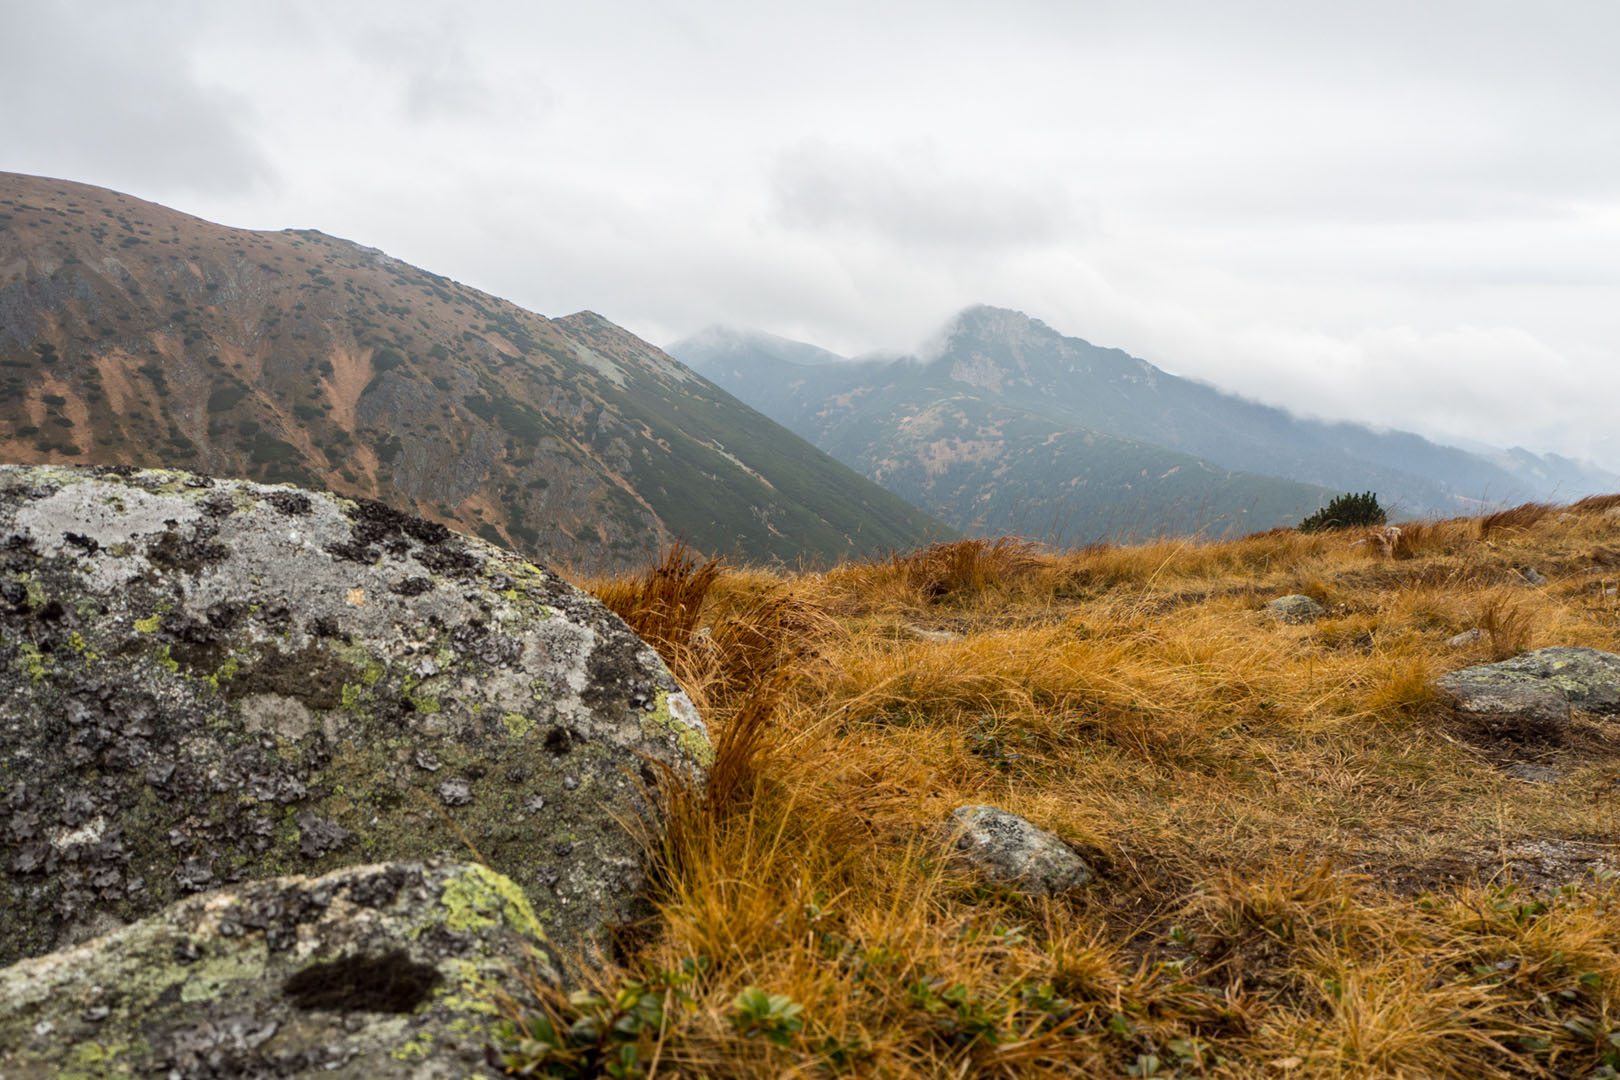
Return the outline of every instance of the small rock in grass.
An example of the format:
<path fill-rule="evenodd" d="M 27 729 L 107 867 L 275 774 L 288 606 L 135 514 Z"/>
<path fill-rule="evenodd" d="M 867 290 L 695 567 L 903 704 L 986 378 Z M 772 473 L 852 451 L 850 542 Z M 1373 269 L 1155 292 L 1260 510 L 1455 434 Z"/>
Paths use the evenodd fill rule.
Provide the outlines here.
<path fill-rule="evenodd" d="M 1506 775 L 1513 778 L 1534 783 L 1554 783 L 1563 778 L 1563 773 L 1554 767 L 1524 762 L 1516 762 L 1503 769 Z"/>
<path fill-rule="evenodd" d="M 1326 608 L 1311 597 L 1301 594 L 1293 594 L 1272 600 L 1266 606 L 1268 611 L 1286 623 L 1297 624 L 1314 621 L 1328 614 Z"/>
<path fill-rule="evenodd" d="M 1091 868 L 1060 839 L 1016 815 L 988 805 L 967 805 L 953 811 L 953 817 L 960 827 L 957 844 L 968 860 L 993 880 L 1032 895 L 1055 895 L 1090 883 L 1094 876 Z"/>
<path fill-rule="evenodd" d="M 940 643 L 959 641 L 963 639 L 963 635 L 955 631 L 943 630 L 936 630 L 910 624 L 905 624 L 904 629 L 909 635 L 917 640 Z"/>

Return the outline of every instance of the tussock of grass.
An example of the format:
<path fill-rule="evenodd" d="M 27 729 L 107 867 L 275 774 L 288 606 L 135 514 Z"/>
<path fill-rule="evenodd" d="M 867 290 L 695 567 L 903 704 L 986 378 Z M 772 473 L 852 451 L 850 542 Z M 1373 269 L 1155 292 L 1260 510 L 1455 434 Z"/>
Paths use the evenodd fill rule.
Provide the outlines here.
<path fill-rule="evenodd" d="M 1529 505 L 1477 520 L 1405 523 L 1390 555 L 1346 535 L 1278 531 L 1223 543 L 1173 541 L 1049 553 L 1020 540 L 967 541 L 803 576 L 728 570 L 678 552 L 639 577 L 592 584 L 661 650 L 716 730 L 717 766 L 705 792 L 668 791 L 671 824 L 657 852 L 657 916 L 630 952 L 588 975 L 607 999 L 638 985 L 667 1006 L 666 1021 L 627 1034 L 640 1069 L 662 1076 L 1591 1077 L 1620 1062 L 1620 799 L 1620 724 L 1580 717 L 1564 746 L 1528 747 L 1490 740 L 1449 713 L 1432 691 L 1440 673 L 1550 644 L 1620 647 L 1620 533 L 1616 495 L 1560 508 Z M 951 856 L 948 812 L 965 802 L 993 802 L 1057 833 L 1093 863 L 1099 882 L 1071 896 L 1035 901 L 980 880 Z M 1326 619 L 1297 627 L 1268 616 L 1266 600 L 1299 591 L 1328 605 Z M 751 986 L 803 1007 L 759 1018 L 738 1001 Z M 1504 771 L 1514 761 L 1557 767 L 1559 782 L 1530 785 Z M 561 1023 L 579 1017 L 581 1007 L 552 992 L 548 1005 Z M 1461 648 L 1447 640 L 1476 626 L 1484 635 Z M 1529 587 L 1526 565 L 1549 580 Z"/>
<path fill-rule="evenodd" d="M 1556 508 L 1550 503 L 1528 502 L 1515 507 L 1496 512 L 1481 518 L 1478 527 L 1480 538 L 1485 539 L 1499 531 L 1521 532 L 1534 526 L 1552 514 Z"/>

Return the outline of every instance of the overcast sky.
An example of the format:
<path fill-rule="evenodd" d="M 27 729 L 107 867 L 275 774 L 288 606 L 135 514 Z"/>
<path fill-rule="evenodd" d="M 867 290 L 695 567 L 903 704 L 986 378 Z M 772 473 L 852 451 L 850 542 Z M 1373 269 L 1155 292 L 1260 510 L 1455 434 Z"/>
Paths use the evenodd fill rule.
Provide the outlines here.
<path fill-rule="evenodd" d="M 1611 0 L 1104 3 L 656 2 L 196 2 L 0 0 L 9 73 L 0 123 L 0 168 L 98 183 L 236 227 L 311 227 L 365 243 L 551 316 L 589 307 L 660 345 L 713 322 L 756 327 L 846 353 L 912 350 L 967 303 L 1018 307 L 1064 331 L 1295 411 L 1620 461 L 1614 418 L 1620 382 L 1620 5 Z"/>

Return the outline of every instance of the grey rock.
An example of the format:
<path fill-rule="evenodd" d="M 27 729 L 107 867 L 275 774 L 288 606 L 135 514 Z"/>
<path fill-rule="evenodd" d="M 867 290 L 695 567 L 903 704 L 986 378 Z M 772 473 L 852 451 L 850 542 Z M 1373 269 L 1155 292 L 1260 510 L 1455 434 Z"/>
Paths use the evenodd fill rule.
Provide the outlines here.
<path fill-rule="evenodd" d="M 1314 621 L 1328 614 L 1326 608 L 1310 597 L 1300 594 L 1293 594 L 1274 599 L 1266 605 L 1266 609 L 1286 623 L 1297 624 Z"/>
<path fill-rule="evenodd" d="M 577 943 L 610 921 L 641 916 L 642 850 L 625 825 L 658 821 L 646 798 L 658 762 L 699 783 L 712 756 L 702 721 L 656 655 L 598 602 L 516 555 L 369 501 L 157 470 L 0 466 L 0 964 L 54 950 L 154 912 L 191 891 L 290 872 L 318 873 L 356 862 L 464 856 L 470 841 L 494 869 L 531 884 L 565 841 L 574 851 L 556 885 L 532 896 L 550 935 L 561 944 Z M 389 587 L 403 579 L 424 583 L 403 594 Z M 446 775 L 466 788 L 443 797 Z"/>
<path fill-rule="evenodd" d="M 963 635 L 958 632 L 947 630 L 937 630 L 911 624 L 905 624 L 903 628 L 908 635 L 917 640 L 938 643 L 947 643 L 963 640 Z"/>
<path fill-rule="evenodd" d="M 1447 640 L 1446 645 L 1453 648 L 1465 648 L 1473 645 L 1485 639 L 1487 635 L 1483 629 L 1476 627 L 1455 635 Z"/>
<path fill-rule="evenodd" d="M 1094 876 L 1089 866 L 1056 836 L 1041 829 L 1019 816 L 989 805 L 966 805 L 952 812 L 958 826 L 957 845 L 969 862 L 979 868 L 991 879 L 1030 894 L 1053 895 L 1088 884 Z"/>
<path fill-rule="evenodd" d="M 1541 586 L 1547 584 L 1547 578 L 1539 572 L 1533 567 L 1519 567 L 1517 571 L 1526 583 L 1535 586 Z"/>
<path fill-rule="evenodd" d="M 1606 715 L 1620 715 L 1620 655 L 1586 647 L 1558 646 L 1531 651 L 1505 661 L 1462 669 L 1443 676 L 1438 683 L 1441 690 L 1459 700 L 1471 711 L 1485 711 L 1492 698 L 1526 688 L 1555 694 L 1568 707 Z"/>
<path fill-rule="evenodd" d="M 1562 740 L 1570 722 L 1570 706 L 1560 689 L 1531 680 L 1502 679 L 1495 674 L 1476 675 L 1485 667 L 1450 673 L 1437 681 L 1440 697 L 1484 733 L 1517 742 L 1557 742 Z"/>
<path fill-rule="evenodd" d="M 521 1002 L 527 994 L 516 973 L 527 968 L 541 981 L 557 981 L 532 909 L 513 882 L 477 865 L 405 863 L 346 868 L 319 878 L 293 877 L 267 880 L 188 898 L 102 937 L 62 951 L 21 961 L 0 972 L 0 1075 L 165 1076 L 181 1079 L 225 1077 L 444 1078 L 486 1073 L 482 1048 L 489 1037 L 491 992 L 505 992 Z"/>
<path fill-rule="evenodd" d="M 441 800 L 448 806 L 460 806 L 472 802 L 472 791 L 470 783 L 466 780 L 461 778 L 453 778 L 440 785 L 438 790 Z"/>
<path fill-rule="evenodd" d="M 1524 762 L 1516 762 L 1503 769 L 1507 776 L 1533 783 L 1555 783 L 1564 777 L 1562 771 L 1554 767 Z"/>

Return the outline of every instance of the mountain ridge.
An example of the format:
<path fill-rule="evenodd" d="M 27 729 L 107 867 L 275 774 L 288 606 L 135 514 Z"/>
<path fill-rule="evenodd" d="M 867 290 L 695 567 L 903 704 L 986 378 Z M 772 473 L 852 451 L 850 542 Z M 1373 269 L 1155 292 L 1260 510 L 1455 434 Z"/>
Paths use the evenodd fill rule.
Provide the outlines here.
<path fill-rule="evenodd" d="M 375 498 L 538 557 L 596 569 L 632 566 L 674 540 L 752 561 L 825 560 L 904 547 L 943 535 L 939 524 L 805 443 L 677 361 L 592 311 L 550 319 L 354 242 L 312 230 L 240 231 L 90 184 L 0 173 L 0 456 L 21 462 L 169 465 L 260 480 L 295 482 Z"/>

